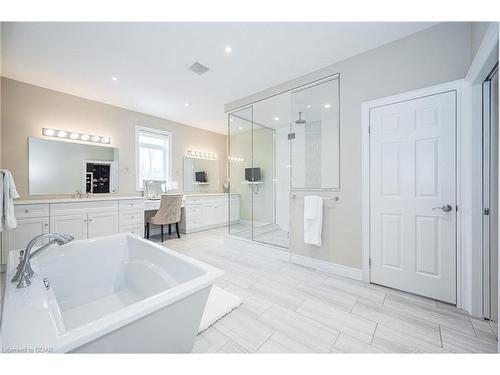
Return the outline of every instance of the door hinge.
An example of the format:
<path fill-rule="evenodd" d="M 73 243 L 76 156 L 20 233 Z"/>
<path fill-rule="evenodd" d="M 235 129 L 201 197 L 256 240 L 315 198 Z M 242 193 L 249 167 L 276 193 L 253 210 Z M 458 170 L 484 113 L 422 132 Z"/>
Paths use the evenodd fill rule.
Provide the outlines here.
<path fill-rule="evenodd" d="M 372 261 L 370 257 L 369 259 L 369 263 L 368 261 L 370 267 L 372 265 Z"/>
<path fill-rule="evenodd" d="M 486 215 L 490 215 L 490 209 L 488 208 L 484 208 L 483 210 L 483 214 Z"/>
<path fill-rule="evenodd" d="M 292 140 L 295 139 L 295 134 L 293 131 L 292 133 L 288 133 L 288 140 Z"/>

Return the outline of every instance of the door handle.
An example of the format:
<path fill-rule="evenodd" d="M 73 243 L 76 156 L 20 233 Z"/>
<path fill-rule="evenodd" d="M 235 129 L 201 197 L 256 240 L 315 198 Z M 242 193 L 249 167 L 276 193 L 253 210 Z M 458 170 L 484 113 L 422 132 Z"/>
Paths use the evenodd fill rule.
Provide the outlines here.
<path fill-rule="evenodd" d="M 442 205 L 444 206 L 433 207 L 432 210 L 436 210 L 439 209 L 445 212 L 450 212 L 452 210 L 452 206 L 450 205 Z"/>

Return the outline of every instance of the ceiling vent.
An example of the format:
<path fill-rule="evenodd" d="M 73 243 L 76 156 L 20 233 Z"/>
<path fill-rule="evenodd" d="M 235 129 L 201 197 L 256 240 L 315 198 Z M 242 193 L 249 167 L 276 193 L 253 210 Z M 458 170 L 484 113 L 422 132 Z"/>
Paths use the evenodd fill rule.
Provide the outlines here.
<path fill-rule="evenodd" d="M 201 75 L 205 73 L 210 69 L 198 62 L 196 62 L 187 68 L 191 71 L 199 75 Z"/>

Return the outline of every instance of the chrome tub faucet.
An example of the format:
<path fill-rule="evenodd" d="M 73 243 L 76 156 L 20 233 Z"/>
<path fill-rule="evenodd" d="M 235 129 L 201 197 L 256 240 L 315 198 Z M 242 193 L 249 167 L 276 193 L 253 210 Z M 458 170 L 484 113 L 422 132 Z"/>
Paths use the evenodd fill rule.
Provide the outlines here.
<path fill-rule="evenodd" d="M 55 244 L 60 245 L 66 244 L 74 239 L 72 235 L 53 233 L 45 233 L 47 234 L 42 234 L 35 237 L 29 242 L 25 250 L 20 253 L 20 262 L 17 268 L 17 271 L 11 281 L 12 283 L 18 282 L 17 288 L 23 288 L 31 285 L 30 280 L 34 273 L 31 267 L 30 260 L 50 247 Z M 44 238 L 48 238 L 49 242 L 32 252 L 32 249 L 36 243 Z"/>

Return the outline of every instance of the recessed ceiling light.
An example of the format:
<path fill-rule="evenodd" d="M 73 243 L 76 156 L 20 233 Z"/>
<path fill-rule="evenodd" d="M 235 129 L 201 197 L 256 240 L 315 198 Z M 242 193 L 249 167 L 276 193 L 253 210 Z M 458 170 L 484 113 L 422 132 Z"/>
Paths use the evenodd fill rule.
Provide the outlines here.
<path fill-rule="evenodd" d="M 306 108 L 310 109 L 311 107 L 311 105 L 306 105 Z"/>
<path fill-rule="evenodd" d="M 274 117 L 274 121 L 279 121 L 279 117 Z"/>
<path fill-rule="evenodd" d="M 185 102 L 187 103 L 184 103 L 185 108 L 186 107 L 189 107 L 189 103 Z"/>
<path fill-rule="evenodd" d="M 227 53 L 231 53 L 232 51 L 231 45 L 230 47 L 229 45 L 225 47 L 225 52 Z"/>
<path fill-rule="evenodd" d="M 328 104 L 328 103 L 324 105 L 324 108 L 330 108 L 331 106 L 331 104 Z"/>
<path fill-rule="evenodd" d="M 119 79 L 115 76 L 114 76 L 112 77 L 111 78 L 112 81 L 116 81 Z"/>

